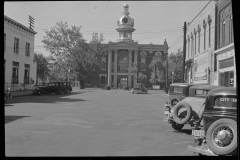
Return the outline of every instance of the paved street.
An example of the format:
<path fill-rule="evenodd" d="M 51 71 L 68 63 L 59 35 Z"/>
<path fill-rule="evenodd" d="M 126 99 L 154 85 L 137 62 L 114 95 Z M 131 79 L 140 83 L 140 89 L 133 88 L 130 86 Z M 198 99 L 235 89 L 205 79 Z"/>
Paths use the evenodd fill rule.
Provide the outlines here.
<path fill-rule="evenodd" d="M 30 96 L 14 98 L 10 99 L 5 105 L 5 152 L 6 156 L 175 156 L 196 155 L 187 150 L 187 147 L 193 143 L 193 138 L 191 134 L 190 126 L 185 126 L 181 132 L 175 132 L 168 123 L 162 120 L 163 112 L 163 106 L 167 99 L 163 91 L 149 91 L 148 95 L 140 94 L 131 94 L 130 91 L 116 90 L 93 90 L 87 89 L 83 90 L 75 89 L 72 93 L 67 95 L 54 95 Z"/>

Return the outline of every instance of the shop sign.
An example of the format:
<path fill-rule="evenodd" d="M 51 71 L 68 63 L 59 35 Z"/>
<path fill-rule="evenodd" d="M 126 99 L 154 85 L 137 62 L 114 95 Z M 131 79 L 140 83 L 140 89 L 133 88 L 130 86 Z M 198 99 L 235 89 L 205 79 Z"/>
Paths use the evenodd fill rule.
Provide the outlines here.
<path fill-rule="evenodd" d="M 217 56 L 218 61 L 220 59 L 225 59 L 231 57 L 235 55 L 234 49 L 231 50 L 220 54 Z"/>
<path fill-rule="evenodd" d="M 208 83 L 208 52 L 205 52 L 205 53 L 198 55 L 200 56 L 194 57 L 194 84 L 201 84 Z"/>

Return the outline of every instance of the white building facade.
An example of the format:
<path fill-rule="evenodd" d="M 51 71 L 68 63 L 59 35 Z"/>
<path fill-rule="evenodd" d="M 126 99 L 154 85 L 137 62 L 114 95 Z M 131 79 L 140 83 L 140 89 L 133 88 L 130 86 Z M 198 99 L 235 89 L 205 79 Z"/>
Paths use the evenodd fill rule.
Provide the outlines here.
<path fill-rule="evenodd" d="M 36 32 L 32 30 L 10 18 L 4 15 L 4 76 L 5 88 L 7 87 L 11 88 L 12 91 L 31 88 L 31 87 L 36 81 L 36 74 L 37 64 L 35 60 L 34 62 L 34 39 Z"/>
<path fill-rule="evenodd" d="M 185 82 L 189 83 L 200 84 L 208 84 L 212 85 L 214 84 L 214 80 L 212 77 L 214 73 L 213 59 L 214 57 L 215 34 L 215 13 L 216 15 L 215 7 L 215 3 L 214 1 L 210 1 L 191 22 L 187 24 L 186 53 L 186 60 L 185 58 L 186 63 Z"/>

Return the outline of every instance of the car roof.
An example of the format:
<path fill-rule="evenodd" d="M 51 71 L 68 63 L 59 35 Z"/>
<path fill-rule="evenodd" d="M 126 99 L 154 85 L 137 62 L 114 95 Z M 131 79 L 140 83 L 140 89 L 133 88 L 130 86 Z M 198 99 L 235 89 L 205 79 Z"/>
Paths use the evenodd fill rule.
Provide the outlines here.
<path fill-rule="evenodd" d="M 190 83 L 173 83 L 169 85 L 174 87 L 175 86 L 179 86 L 183 87 L 192 86 L 196 84 Z"/>
<path fill-rule="evenodd" d="M 211 96 L 218 95 L 225 95 L 223 96 L 230 95 L 236 95 L 237 94 L 236 89 L 236 87 L 223 87 L 225 88 L 220 88 L 214 89 L 208 93 L 210 94 L 208 95 L 213 95 Z"/>
<path fill-rule="evenodd" d="M 189 88 L 190 89 L 199 89 L 210 90 L 218 88 L 225 88 L 223 86 L 209 85 L 194 85 Z"/>

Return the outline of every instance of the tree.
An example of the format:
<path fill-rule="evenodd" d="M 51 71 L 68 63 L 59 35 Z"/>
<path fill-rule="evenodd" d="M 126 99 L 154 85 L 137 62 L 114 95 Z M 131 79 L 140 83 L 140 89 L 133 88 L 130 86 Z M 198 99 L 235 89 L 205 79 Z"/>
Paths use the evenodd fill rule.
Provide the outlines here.
<path fill-rule="evenodd" d="M 37 64 L 37 79 L 39 79 L 44 82 L 49 77 L 50 73 L 49 65 L 47 57 L 46 57 L 41 53 L 39 53 L 35 52 L 34 55 L 34 59 L 36 60 Z"/>
<path fill-rule="evenodd" d="M 57 22 L 55 27 L 53 27 L 49 30 L 45 30 L 46 35 L 42 41 L 46 50 L 50 51 L 50 55 L 51 59 L 59 64 L 60 62 L 66 71 L 73 70 L 77 74 L 77 78 L 80 82 L 84 82 L 85 78 L 90 74 L 95 71 L 99 68 L 100 60 L 100 54 L 103 47 L 101 44 L 104 40 L 102 34 L 101 34 L 99 38 L 98 33 L 93 32 L 92 41 L 88 44 L 82 35 L 81 31 L 81 27 L 74 26 L 68 27 L 67 23 Z"/>
<path fill-rule="evenodd" d="M 134 75 L 135 75 L 135 79 L 133 80 L 136 80 L 137 83 L 143 83 L 146 76 L 147 75 L 144 75 L 141 71 L 140 73 L 141 67 L 141 58 L 139 52 L 137 55 L 137 63 L 134 63 L 133 67 L 131 67 L 131 70 Z"/>
<path fill-rule="evenodd" d="M 156 80 L 160 82 L 166 82 L 166 68 L 167 70 L 166 63 L 167 58 L 166 54 L 162 54 L 159 58 L 154 57 L 149 66 L 150 69 L 152 69 L 150 81 L 152 83 L 156 82 L 154 81 Z M 174 75 L 173 76 L 174 82 L 181 82 L 182 76 L 183 55 L 183 53 L 182 51 L 178 51 L 176 54 L 172 53 L 168 56 L 168 79 L 171 80 L 172 78 L 172 71 L 174 71 Z M 155 73 L 155 66 L 156 68 L 156 76 Z"/>

